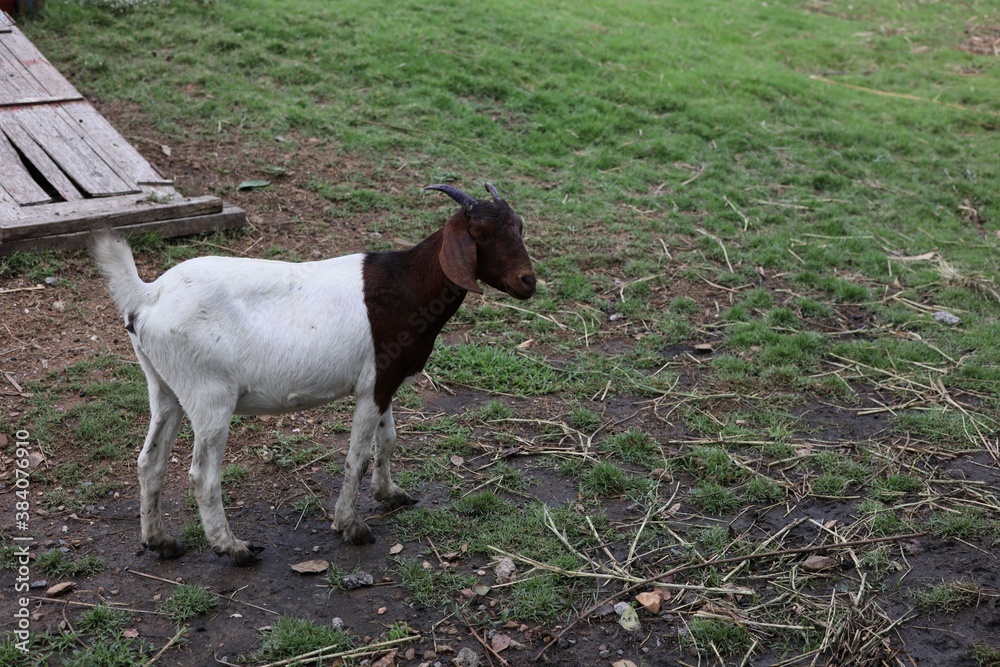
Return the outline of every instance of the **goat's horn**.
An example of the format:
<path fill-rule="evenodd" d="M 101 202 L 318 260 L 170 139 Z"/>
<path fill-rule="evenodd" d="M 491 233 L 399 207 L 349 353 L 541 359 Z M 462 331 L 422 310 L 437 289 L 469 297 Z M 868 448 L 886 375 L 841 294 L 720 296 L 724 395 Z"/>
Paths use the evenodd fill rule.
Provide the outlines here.
<path fill-rule="evenodd" d="M 495 203 L 500 203 L 502 200 L 498 192 L 494 186 L 490 183 L 486 181 L 485 186 L 487 190 L 491 195 Z"/>
<path fill-rule="evenodd" d="M 436 184 L 424 186 L 423 190 L 437 190 L 446 194 L 462 206 L 467 212 L 471 209 L 477 200 L 471 196 L 452 186 L 444 184 Z"/>

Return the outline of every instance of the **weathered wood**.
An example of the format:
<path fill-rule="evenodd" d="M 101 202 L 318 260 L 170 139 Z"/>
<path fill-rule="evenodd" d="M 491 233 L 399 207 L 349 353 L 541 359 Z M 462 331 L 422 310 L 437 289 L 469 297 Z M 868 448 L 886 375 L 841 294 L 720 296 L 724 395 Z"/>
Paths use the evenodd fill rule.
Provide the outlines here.
<path fill-rule="evenodd" d="M 68 201 L 80 200 L 84 197 L 54 161 L 48 155 L 23 129 L 17 121 L 7 122 L 8 110 L 0 108 L 0 133 L 4 134 L 25 156 L 28 161 L 35 167 L 50 186 L 59 194 L 61 199 Z"/>
<path fill-rule="evenodd" d="M 0 37 L 0 51 L 6 51 L 10 58 L 8 63 L 20 70 L 35 93 L 29 97 L 52 99 L 82 99 L 81 95 L 19 30 L 14 29 Z M 0 103 L 8 103 L 4 98 Z"/>
<path fill-rule="evenodd" d="M 20 213 L 20 206 L 0 183 L 0 220 L 11 220 L 16 218 Z"/>
<path fill-rule="evenodd" d="M 138 192 L 137 182 L 120 172 L 121 168 L 103 156 L 103 151 L 96 150 L 58 114 L 54 108 L 47 106 L 30 106 L 4 109 L 0 115 L 0 121 L 5 132 L 11 123 L 18 123 L 46 152 L 85 194 L 92 197 L 118 195 Z"/>
<path fill-rule="evenodd" d="M 11 33 L 0 35 L 0 105 L 13 104 L 24 98 L 44 97 L 49 98 L 48 94 L 28 72 L 18 59 L 7 47 L 7 42 L 15 33 Z"/>
<path fill-rule="evenodd" d="M 173 181 L 163 176 L 88 103 L 83 101 L 60 104 L 56 111 L 67 123 L 85 136 L 90 144 L 103 149 L 114 163 L 135 182 L 141 185 L 172 185 Z"/>
<path fill-rule="evenodd" d="M 157 231 L 166 238 L 196 234 L 222 229 L 241 227 L 246 224 L 245 211 L 233 205 L 226 204 L 220 213 L 193 216 L 123 225 L 116 225 L 116 229 L 128 235 Z M 89 239 L 89 231 L 66 234 L 45 236 L 10 242 L 0 242 L 0 256 L 6 256 L 18 252 L 50 248 L 71 249 L 78 249 L 86 247 Z"/>
<path fill-rule="evenodd" d="M 0 255 L 33 248 L 54 247 L 81 247 L 92 229 L 106 226 L 121 227 L 133 231 L 159 230 L 168 237 L 246 224 L 245 212 L 214 197 L 181 198 L 171 186 L 173 181 L 163 176 L 95 110 L 14 25 L 12 20 L 0 11 Z"/>
<path fill-rule="evenodd" d="M 223 201 L 215 197 L 182 198 L 166 203 L 157 203 L 142 195 L 114 197 L 55 203 L 23 210 L 17 219 L 4 221 L 0 220 L 0 242 L 6 243 L 46 235 L 56 235 L 88 230 L 103 226 L 116 226 L 218 213 L 223 210 Z"/>
<path fill-rule="evenodd" d="M 35 181 L 24 166 L 21 159 L 4 134 L 0 133 L 0 165 L 3 165 L 0 177 L 0 183 L 8 195 L 20 205 L 27 205 L 43 203 L 51 201 L 51 197 Z"/>

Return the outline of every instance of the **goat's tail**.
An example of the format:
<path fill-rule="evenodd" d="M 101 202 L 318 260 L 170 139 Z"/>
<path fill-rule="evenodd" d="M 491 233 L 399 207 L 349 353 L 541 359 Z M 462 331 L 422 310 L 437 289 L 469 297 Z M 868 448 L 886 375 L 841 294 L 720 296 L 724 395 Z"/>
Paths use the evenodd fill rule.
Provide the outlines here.
<path fill-rule="evenodd" d="M 108 283 L 112 297 L 123 317 L 128 318 L 130 314 L 137 313 L 142 306 L 148 304 L 151 300 L 149 285 L 140 279 L 130 247 L 124 237 L 110 230 L 100 230 L 93 235 L 90 244 L 91 254 Z"/>

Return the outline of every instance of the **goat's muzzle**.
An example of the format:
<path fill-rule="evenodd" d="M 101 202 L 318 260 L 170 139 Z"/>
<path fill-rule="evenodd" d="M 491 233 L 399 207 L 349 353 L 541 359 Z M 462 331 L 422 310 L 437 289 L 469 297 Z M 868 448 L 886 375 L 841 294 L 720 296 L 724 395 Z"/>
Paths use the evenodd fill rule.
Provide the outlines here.
<path fill-rule="evenodd" d="M 537 281 L 536 274 L 532 271 L 520 274 L 512 283 L 508 283 L 506 291 L 509 295 L 520 300 L 525 300 L 531 298 L 536 291 Z"/>

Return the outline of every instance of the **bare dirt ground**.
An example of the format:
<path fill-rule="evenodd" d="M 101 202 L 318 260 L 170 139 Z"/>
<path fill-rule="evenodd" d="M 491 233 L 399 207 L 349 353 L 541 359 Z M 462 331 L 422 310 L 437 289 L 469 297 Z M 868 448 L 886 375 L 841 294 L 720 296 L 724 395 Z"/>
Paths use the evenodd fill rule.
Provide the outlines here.
<path fill-rule="evenodd" d="M 486 664 L 526 665 L 561 626 L 511 621 L 502 630 L 527 648 L 488 655 L 481 636 L 451 609 L 428 609 L 414 603 L 392 574 L 388 550 L 396 543 L 377 504 L 363 486 L 358 506 L 379 539 L 372 547 L 350 547 L 329 530 L 329 521 L 303 517 L 291 504 L 306 491 L 319 493 L 331 508 L 342 481 L 318 465 L 281 473 L 242 452 L 260 446 L 265 437 L 236 433 L 229 443 L 229 458 L 249 467 L 252 475 L 233 490 L 228 514 L 238 536 L 267 547 L 256 567 L 236 568 L 210 551 L 191 551 L 179 560 L 161 560 L 139 547 L 138 496 L 133 457 L 119 472 L 125 487 L 85 511 L 38 513 L 31 524 L 40 549 L 62 546 L 103 559 L 104 572 L 84 579 L 66 600 L 90 604 L 107 601 L 136 610 L 133 625 L 140 635 L 160 648 L 176 634 L 175 624 L 151 611 L 179 580 L 199 582 L 228 598 L 212 613 L 195 619 L 187 639 L 159 657 L 159 665 L 207 665 L 234 660 L 260 646 L 260 630 L 282 614 L 328 621 L 339 616 L 357 637 L 370 642 L 398 620 L 410 625 L 423 639 L 399 648 L 393 665 L 450 664 L 462 647 L 474 650 Z M 174 142 L 151 134 L 131 108 L 98 103 L 99 110 L 188 195 L 220 193 L 248 211 L 254 245 L 249 255 L 277 245 L 306 259 L 360 250 L 373 238 L 364 215 L 341 227 L 332 241 L 314 232 L 329 203 L 304 186 L 310 177 L 337 183 L 339 172 L 367 168 L 329 145 L 304 138 L 293 144 L 248 146 L 223 136 L 217 141 Z M 0 367 L 7 376 L 1 411 L 8 422 L 17 426 L 29 400 L 10 391 L 104 350 L 127 360 L 134 355 L 102 285 L 85 256 L 76 255 L 63 260 L 60 278 L 73 285 L 0 296 Z M 885 615 L 912 619 L 886 635 L 886 664 L 957 666 L 977 664 L 964 654 L 971 642 L 999 645 L 997 597 L 992 596 L 953 617 L 914 616 L 909 598 L 890 595 Z M 645 665 L 710 664 L 677 645 L 685 624 L 674 614 L 644 616 L 644 632 L 634 635 L 624 632 L 612 616 L 594 616 L 576 627 L 545 655 L 553 664 L 606 666 L 624 658 Z M 974 579 L 983 590 L 1000 591 L 996 559 L 989 545 L 923 536 L 906 543 L 910 580 Z M 847 504 L 812 502 L 739 516 L 731 529 L 766 536 L 803 517 L 823 522 L 851 518 Z M 885 427 L 879 415 L 852 416 L 819 404 L 798 411 L 819 438 L 862 442 Z M 291 573 L 289 564 L 314 558 L 328 560 L 347 572 L 357 568 L 375 575 L 375 586 L 349 591 L 330 589 L 320 578 Z M 425 383 L 418 386 L 425 413 L 450 413 L 485 403 L 490 397 L 477 392 L 444 393 Z M 177 533 L 193 512 L 185 507 L 186 471 L 183 463 L 170 466 L 164 500 L 170 528 Z M 553 473 L 531 467 L 529 459 L 514 462 L 542 481 L 532 491 L 539 499 L 556 504 L 572 500 L 577 490 Z M 641 413 L 639 400 L 607 399 L 604 414 L 627 416 L 665 441 L 676 435 Z M 40 603 L 33 607 L 37 629 L 72 621 L 81 608 L 68 603 Z M 238 192 L 231 187 L 242 179 L 262 177 L 261 166 L 287 163 L 290 171 L 265 190 Z M 554 398 L 503 399 L 520 414 L 544 416 L 563 408 Z M 997 476 L 987 457 L 957 464 L 952 472 L 993 486 Z M 493 568 L 485 558 L 460 558 L 453 568 L 493 584 Z M 623 500 L 610 502 L 606 511 L 611 521 L 634 520 L 640 511 Z M 417 490 L 422 503 L 432 506 L 447 501 L 447 489 L 431 483 Z M 488 595 L 474 600 L 470 610 L 500 619 L 503 609 Z M 0 571 L 0 609 L 13 608 L 12 573 Z M 779 664 L 782 646 L 765 647 L 753 664 Z M 318 415 L 308 413 L 282 418 L 308 432 Z M 428 544 L 404 544 L 402 555 L 428 560 Z M 340 458 L 347 449 L 346 433 L 327 440 Z M 408 410 L 398 412 L 402 439 L 407 439 Z M 10 486 L 0 488 L 0 505 L 11 507 Z M 151 279 L 156 268 L 141 260 L 140 272 Z M 182 463 L 190 454 L 181 442 L 174 454 Z M 420 181 L 423 175 L 410 172 L 399 180 Z M 11 519 L 5 510 L 0 527 L 9 531 Z M 57 460 L 38 464 L 59 467 L 71 461 Z M 852 665 L 850 655 L 829 664 Z M 212 245 L 204 242 L 200 254 L 212 254 Z M 11 627 L 6 612 L 0 630 Z M 382 179 L 377 187 L 397 187 Z M 29 286 L 9 282 L 4 289 Z M 89 457 L 86 450 L 68 456 Z M 170 146 L 169 158 L 159 147 Z"/>

